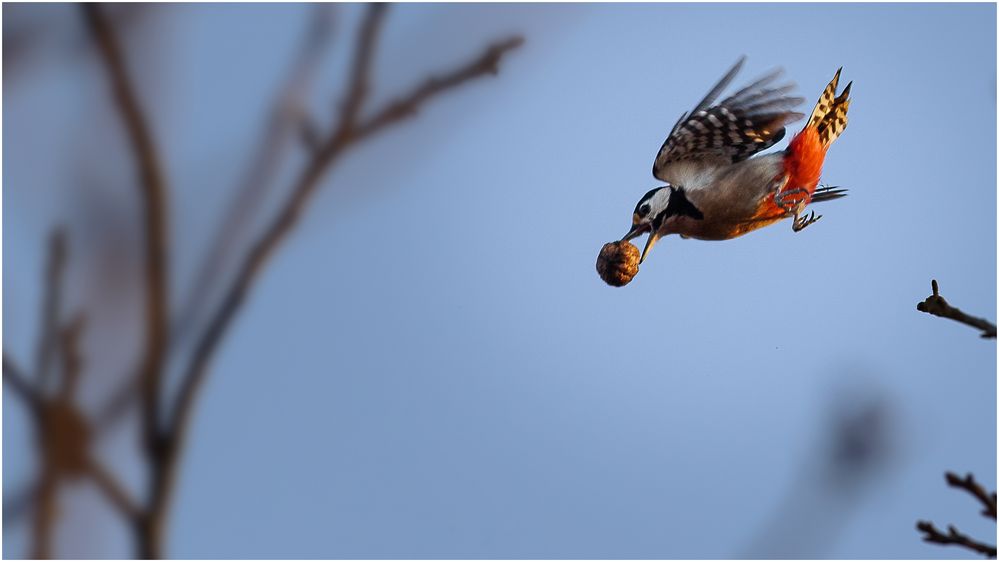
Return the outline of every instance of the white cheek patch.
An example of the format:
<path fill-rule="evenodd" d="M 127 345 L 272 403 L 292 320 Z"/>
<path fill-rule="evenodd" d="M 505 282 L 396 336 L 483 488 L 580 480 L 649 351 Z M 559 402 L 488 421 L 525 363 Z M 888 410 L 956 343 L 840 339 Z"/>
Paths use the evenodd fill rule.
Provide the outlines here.
<path fill-rule="evenodd" d="M 653 195 L 651 202 L 652 210 L 649 216 L 650 219 L 664 211 L 667 207 L 669 202 L 671 190 L 670 188 L 664 188 Z"/>

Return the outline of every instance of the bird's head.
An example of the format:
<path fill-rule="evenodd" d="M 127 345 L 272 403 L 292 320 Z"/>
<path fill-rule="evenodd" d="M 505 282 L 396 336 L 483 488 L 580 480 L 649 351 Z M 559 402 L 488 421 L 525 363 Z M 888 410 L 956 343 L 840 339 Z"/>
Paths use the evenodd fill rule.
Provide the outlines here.
<path fill-rule="evenodd" d="M 635 208 L 632 221 L 632 227 L 622 239 L 627 241 L 649 232 L 649 236 L 641 256 L 640 263 L 644 261 L 648 253 L 661 236 L 658 231 L 667 216 L 672 188 L 668 186 L 663 186 L 651 190 L 642 197 Z"/>

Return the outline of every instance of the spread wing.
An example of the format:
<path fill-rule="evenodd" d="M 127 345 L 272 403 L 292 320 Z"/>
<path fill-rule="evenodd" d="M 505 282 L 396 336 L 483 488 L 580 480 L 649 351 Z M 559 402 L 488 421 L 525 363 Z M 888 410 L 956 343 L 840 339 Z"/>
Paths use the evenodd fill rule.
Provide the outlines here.
<path fill-rule="evenodd" d="M 676 178 L 679 162 L 688 174 L 692 167 L 699 169 L 728 165 L 745 159 L 772 146 L 784 137 L 786 124 L 802 119 L 804 115 L 790 110 L 803 102 L 803 98 L 786 96 L 795 88 L 793 83 L 774 87 L 774 81 L 782 74 L 779 68 L 715 105 L 711 105 L 737 74 L 746 59 L 742 57 L 710 91 L 692 111 L 683 114 L 674 126 L 655 159 L 652 173 L 656 178 L 673 184 L 682 183 Z"/>

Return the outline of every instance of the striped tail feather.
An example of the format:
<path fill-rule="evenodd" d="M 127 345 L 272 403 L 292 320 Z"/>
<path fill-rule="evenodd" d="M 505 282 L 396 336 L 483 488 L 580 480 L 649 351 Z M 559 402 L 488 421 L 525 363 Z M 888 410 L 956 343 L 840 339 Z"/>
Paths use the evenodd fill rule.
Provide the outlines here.
<path fill-rule="evenodd" d="M 818 131 L 821 144 L 826 147 L 832 144 L 847 126 L 847 114 L 850 102 L 849 98 L 852 82 L 848 84 L 841 94 L 837 96 L 836 92 L 842 68 L 841 66 L 824 90 L 810 116 L 807 127 L 814 127 Z"/>
<path fill-rule="evenodd" d="M 785 190 L 801 189 L 806 192 L 810 201 L 814 195 L 818 195 L 817 201 L 830 200 L 843 196 L 843 191 L 830 190 L 821 195 L 816 192 L 826 152 L 831 144 L 845 129 L 847 122 L 846 116 L 850 101 L 849 98 L 852 82 L 837 96 L 836 92 L 842 68 L 840 68 L 824 90 L 805 126 L 792 140 L 787 149 L 783 165 L 784 173 L 787 178 Z"/>

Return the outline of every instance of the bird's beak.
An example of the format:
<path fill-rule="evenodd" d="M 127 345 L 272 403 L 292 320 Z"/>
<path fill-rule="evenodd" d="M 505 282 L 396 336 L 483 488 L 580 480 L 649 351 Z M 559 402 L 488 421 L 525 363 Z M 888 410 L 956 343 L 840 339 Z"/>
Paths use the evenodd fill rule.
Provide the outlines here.
<path fill-rule="evenodd" d="M 639 264 L 643 263 L 652 248 L 661 236 L 656 232 L 651 232 L 648 238 L 640 259 Z"/>
<path fill-rule="evenodd" d="M 635 224 L 632 228 L 622 239 L 622 241 L 629 241 L 642 234 L 647 231 L 652 230 L 648 224 Z"/>

